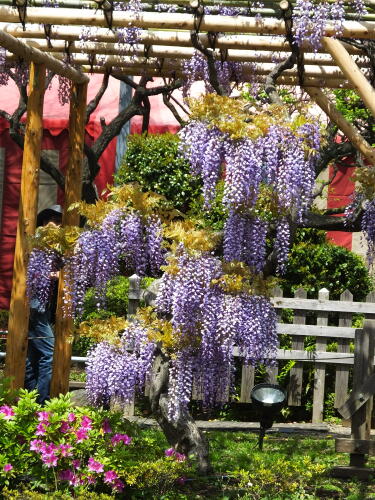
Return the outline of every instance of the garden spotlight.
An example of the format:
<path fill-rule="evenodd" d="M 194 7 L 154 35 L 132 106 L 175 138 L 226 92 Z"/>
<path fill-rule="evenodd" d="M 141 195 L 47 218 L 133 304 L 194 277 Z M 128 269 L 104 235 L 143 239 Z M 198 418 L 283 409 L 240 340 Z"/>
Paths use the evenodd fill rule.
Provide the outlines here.
<path fill-rule="evenodd" d="M 285 403 L 286 399 L 286 391 L 281 386 L 273 384 L 263 383 L 257 385 L 252 389 L 251 396 L 252 402 L 259 411 L 260 413 L 260 427 L 258 445 L 261 451 L 263 448 L 263 441 L 266 430 L 272 427 L 275 416 L 281 409 Z"/>

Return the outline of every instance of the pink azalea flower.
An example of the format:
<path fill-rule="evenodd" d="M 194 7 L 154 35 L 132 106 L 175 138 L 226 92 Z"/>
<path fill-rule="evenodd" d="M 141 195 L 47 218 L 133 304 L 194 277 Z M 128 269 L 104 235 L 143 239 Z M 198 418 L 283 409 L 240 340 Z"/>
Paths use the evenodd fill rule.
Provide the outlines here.
<path fill-rule="evenodd" d="M 87 439 L 88 439 L 87 430 L 83 428 L 80 428 L 76 430 L 75 433 L 77 440 L 77 442 L 81 442 Z"/>
<path fill-rule="evenodd" d="M 40 412 L 37 412 L 39 422 L 43 422 L 48 421 L 50 414 L 50 412 L 42 411 L 38 411 Z"/>
<path fill-rule="evenodd" d="M 43 444 L 44 444 L 42 440 L 38 439 L 35 439 L 30 441 L 30 450 L 33 451 L 39 452 L 40 451 Z"/>
<path fill-rule="evenodd" d="M 165 452 L 165 456 L 169 457 L 174 456 L 176 452 L 175 452 L 174 448 L 168 448 L 170 449 L 166 449 Z"/>
<path fill-rule="evenodd" d="M 53 453 L 49 454 L 43 454 L 41 458 L 44 464 L 48 467 L 52 467 L 56 466 L 58 461 L 58 457 Z"/>
<path fill-rule="evenodd" d="M 11 420 L 15 416 L 15 412 L 14 411 L 11 407 L 7 405 L 4 405 L 0 407 L 0 412 L 5 420 Z"/>
<path fill-rule="evenodd" d="M 115 471 L 111 470 L 105 472 L 104 477 L 104 482 L 109 483 L 114 483 L 118 478 L 118 476 Z"/>
<path fill-rule="evenodd" d="M 102 463 L 95 461 L 91 456 L 88 461 L 88 470 L 98 473 L 100 473 L 104 471 L 104 467 Z"/>
<path fill-rule="evenodd" d="M 45 454 L 49 455 L 50 454 L 55 454 L 57 457 L 58 451 L 58 446 L 57 446 L 53 443 L 42 443 L 41 448 L 42 453 Z"/>
<path fill-rule="evenodd" d="M 72 446 L 68 444 L 60 444 L 59 447 L 60 452 L 61 456 L 65 457 L 72 456 L 72 454 L 70 450 L 72 449 Z"/>
<path fill-rule="evenodd" d="M 114 484 L 114 489 L 115 489 L 120 492 L 122 492 L 124 488 L 124 483 L 119 479 L 118 478 Z"/>
<path fill-rule="evenodd" d="M 89 430 L 90 429 L 92 429 L 92 421 L 89 417 L 85 416 L 83 416 L 81 422 L 81 428 Z"/>
<path fill-rule="evenodd" d="M 70 412 L 68 415 L 67 420 L 68 418 L 68 422 L 72 422 L 71 423 L 75 421 L 76 419 L 76 415 L 74 413 Z"/>
<path fill-rule="evenodd" d="M 13 468 L 13 466 L 9 463 L 7 464 L 5 464 L 3 468 L 4 472 L 8 472 L 12 470 Z"/>
<path fill-rule="evenodd" d="M 112 430 L 108 419 L 107 418 L 103 421 L 102 425 L 102 429 L 104 433 L 112 433 Z"/>
<path fill-rule="evenodd" d="M 88 484 L 95 484 L 96 482 L 96 478 L 95 480 L 94 476 L 90 475 L 89 474 L 86 478 Z"/>
<path fill-rule="evenodd" d="M 75 458 L 72 462 L 73 467 L 76 469 L 80 469 L 81 464 L 80 460 L 76 459 Z"/>
<path fill-rule="evenodd" d="M 126 445 L 128 445 L 131 443 L 132 439 L 132 438 L 125 434 L 115 434 L 111 439 L 111 443 L 114 445 L 116 445 L 121 442 L 122 442 Z"/>
<path fill-rule="evenodd" d="M 181 454 L 177 452 L 175 454 L 176 461 L 181 462 L 185 461 L 186 460 L 186 456 L 183 454 Z"/>
<path fill-rule="evenodd" d="M 59 429 L 61 433 L 65 433 L 69 432 L 71 428 L 68 422 L 66 421 L 62 421 L 61 425 Z"/>
<path fill-rule="evenodd" d="M 46 433 L 46 426 L 50 424 L 47 422 L 40 422 L 37 426 L 35 435 L 45 435 Z"/>
<path fill-rule="evenodd" d="M 58 476 L 61 481 L 72 481 L 74 478 L 74 474 L 69 468 L 68 470 L 64 470 L 59 472 L 59 476 Z"/>

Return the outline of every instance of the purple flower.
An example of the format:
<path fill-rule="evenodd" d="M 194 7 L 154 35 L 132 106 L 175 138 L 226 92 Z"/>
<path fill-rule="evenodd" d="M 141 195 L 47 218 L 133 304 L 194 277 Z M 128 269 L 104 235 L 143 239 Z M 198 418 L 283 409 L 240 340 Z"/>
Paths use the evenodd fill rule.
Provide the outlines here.
<path fill-rule="evenodd" d="M 57 465 L 58 459 L 58 458 L 55 453 L 52 453 L 48 454 L 43 454 L 41 458 L 44 463 L 47 467 L 54 467 Z"/>
<path fill-rule="evenodd" d="M 50 415 L 50 412 L 42 411 L 38 411 L 40 412 L 37 412 L 39 422 L 43 422 L 47 421 L 47 423 Z"/>
<path fill-rule="evenodd" d="M 77 442 L 81 442 L 87 439 L 88 439 L 87 430 L 83 428 L 80 428 L 76 430 L 75 433 L 77 440 Z"/>
<path fill-rule="evenodd" d="M 122 492 L 124 488 L 124 483 L 119 479 L 118 478 L 114 484 L 114 489 L 120 492 Z"/>
<path fill-rule="evenodd" d="M 83 416 L 81 422 L 81 428 L 87 430 L 88 430 L 92 429 L 92 420 L 87 416 Z"/>
<path fill-rule="evenodd" d="M 76 469 L 80 469 L 81 465 L 81 464 L 80 460 L 76 459 L 75 458 L 72 462 L 73 467 Z"/>
<path fill-rule="evenodd" d="M 69 422 L 65 421 L 62 421 L 61 425 L 59 429 L 61 433 L 66 433 L 70 431 L 71 429 Z"/>
<path fill-rule="evenodd" d="M 69 469 L 61 471 L 60 470 L 58 478 L 62 481 L 73 481 L 74 477 L 75 477 L 73 472 Z"/>
<path fill-rule="evenodd" d="M 72 449 L 72 446 L 68 444 L 60 444 L 59 447 L 60 453 L 62 457 L 65 457 L 72 456 L 72 454 L 70 450 Z"/>
<path fill-rule="evenodd" d="M 12 470 L 13 468 L 13 466 L 9 463 L 7 464 L 5 464 L 3 468 L 4 472 L 8 472 Z"/>
<path fill-rule="evenodd" d="M 69 423 L 70 421 L 71 423 L 75 421 L 76 420 L 76 416 L 75 414 L 71 412 L 72 413 L 69 413 L 67 418 Z"/>
<path fill-rule="evenodd" d="M 122 442 L 126 445 L 128 445 L 131 443 L 132 439 L 132 438 L 125 434 L 115 434 L 111 439 L 111 443 L 114 445 L 116 445 L 121 442 Z"/>
<path fill-rule="evenodd" d="M 174 448 L 168 448 L 170 449 L 166 449 L 165 452 L 165 456 L 169 457 L 174 456 L 176 452 L 175 452 Z"/>
<path fill-rule="evenodd" d="M 44 443 L 42 440 L 38 439 L 35 439 L 30 441 L 30 449 L 31 451 L 35 451 L 37 452 L 41 451 L 42 445 L 44 445 Z"/>
<path fill-rule="evenodd" d="M 109 483 L 114 483 L 118 478 L 118 476 L 115 471 L 111 470 L 105 472 L 104 477 L 104 482 Z"/>
<path fill-rule="evenodd" d="M 186 456 L 185 454 L 181 454 L 177 452 L 176 451 L 175 456 L 176 461 L 181 462 L 185 461 L 186 460 Z"/>
<path fill-rule="evenodd" d="M 108 419 L 107 418 L 103 421 L 102 425 L 102 429 L 104 433 L 112 433 L 112 430 Z"/>
<path fill-rule="evenodd" d="M 11 407 L 7 405 L 4 405 L 0 407 L 0 412 L 5 420 L 11 420 L 15 416 L 15 412 L 14 411 Z"/>
<path fill-rule="evenodd" d="M 37 426 L 35 435 L 45 435 L 46 433 L 46 427 L 50 424 L 47 422 L 40 422 Z"/>
<path fill-rule="evenodd" d="M 104 471 L 104 467 L 102 463 L 95 461 L 91 456 L 88 461 L 88 470 L 98 473 L 100 473 Z"/>

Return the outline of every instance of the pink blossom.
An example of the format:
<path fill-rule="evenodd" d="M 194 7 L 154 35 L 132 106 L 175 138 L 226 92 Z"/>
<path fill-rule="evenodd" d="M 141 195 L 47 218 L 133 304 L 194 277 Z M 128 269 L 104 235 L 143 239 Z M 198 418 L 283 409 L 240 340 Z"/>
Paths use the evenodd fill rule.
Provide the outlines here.
<path fill-rule="evenodd" d="M 81 442 L 87 439 L 88 439 L 87 430 L 83 428 L 80 428 L 76 430 L 75 433 L 77 440 L 77 442 Z"/>
<path fill-rule="evenodd" d="M 118 478 L 118 476 L 116 472 L 112 470 L 108 470 L 110 471 L 105 472 L 104 477 L 104 482 L 108 483 L 112 483 L 116 481 Z"/>
<path fill-rule="evenodd" d="M 168 448 L 170 449 L 166 449 L 165 452 L 165 456 L 169 457 L 174 456 L 176 452 L 175 452 L 174 448 Z"/>
<path fill-rule="evenodd" d="M 114 488 L 115 489 L 120 492 L 123 491 L 124 487 L 124 483 L 119 479 L 117 479 L 113 486 Z"/>
<path fill-rule="evenodd" d="M 107 418 L 103 421 L 102 425 L 102 429 L 104 433 L 112 433 L 112 430 L 108 419 Z"/>
<path fill-rule="evenodd" d="M 132 438 L 125 434 L 115 434 L 111 439 L 111 443 L 114 445 L 116 445 L 121 442 L 122 442 L 126 445 L 128 445 L 131 443 L 132 439 Z"/>
<path fill-rule="evenodd" d="M 15 412 L 14 411 L 11 407 L 7 405 L 4 405 L 0 407 L 0 412 L 5 420 L 11 420 L 15 416 Z"/>
<path fill-rule="evenodd" d="M 47 421 L 47 423 L 50 415 L 50 412 L 42 411 L 38 411 L 40 412 L 37 412 L 39 422 L 43 422 Z"/>
<path fill-rule="evenodd" d="M 37 426 L 35 435 L 44 435 L 46 434 L 47 426 L 49 426 L 49 423 L 47 422 L 40 422 Z"/>
<path fill-rule="evenodd" d="M 68 422 L 72 422 L 71 423 L 75 421 L 76 419 L 76 415 L 74 413 L 70 412 L 68 415 L 67 420 L 68 418 Z"/>
<path fill-rule="evenodd" d="M 59 429 L 61 433 L 65 433 L 69 432 L 71 428 L 68 422 L 66 421 L 62 421 L 61 425 Z"/>
<path fill-rule="evenodd" d="M 59 472 L 59 476 L 58 476 L 61 481 L 72 481 L 74 478 L 74 473 L 69 469 L 67 469 Z"/>
<path fill-rule="evenodd" d="M 72 454 L 70 450 L 72 449 L 72 446 L 68 444 L 60 444 L 59 447 L 60 452 L 61 456 L 65 457 L 72 456 Z"/>
<path fill-rule="evenodd" d="M 13 468 L 13 466 L 9 463 L 7 464 L 5 464 L 3 468 L 4 472 L 8 472 L 12 470 Z"/>
<path fill-rule="evenodd" d="M 41 449 L 42 445 L 44 445 L 44 443 L 42 440 L 38 439 L 35 439 L 30 441 L 30 450 L 33 451 L 39 452 Z"/>
<path fill-rule="evenodd" d="M 56 453 L 53 453 L 49 454 L 43 454 L 41 458 L 44 463 L 47 467 L 56 466 L 58 461 L 58 457 L 54 454 Z"/>
<path fill-rule="evenodd" d="M 100 473 L 104 471 L 104 467 L 102 463 L 95 461 L 91 456 L 88 461 L 88 470 L 98 473 Z"/>
<path fill-rule="evenodd" d="M 175 454 L 176 461 L 181 462 L 185 461 L 186 460 L 186 456 L 183 454 L 181 454 L 177 452 Z"/>
<path fill-rule="evenodd" d="M 92 421 L 89 417 L 85 416 L 83 416 L 81 422 L 81 428 L 89 430 L 90 429 L 92 429 Z"/>
<path fill-rule="evenodd" d="M 89 474 L 86 478 L 88 484 L 95 484 L 96 482 L 96 478 L 95 480 L 94 476 L 90 475 Z"/>
<path fill-rule="evenodd" d="M 76 459 L 75 458 L 72 462 L 73 467 L 76 469 L 80 469 L 81 465 L 81 464 L 80 460 Z"/>
<path fill-rule="evenodd" d="M 55 454 L 57 457 L 58 451 L 58 446 L 53 443 L 42 443 L 41 446 L 41 452 L 44 454 Z"/>

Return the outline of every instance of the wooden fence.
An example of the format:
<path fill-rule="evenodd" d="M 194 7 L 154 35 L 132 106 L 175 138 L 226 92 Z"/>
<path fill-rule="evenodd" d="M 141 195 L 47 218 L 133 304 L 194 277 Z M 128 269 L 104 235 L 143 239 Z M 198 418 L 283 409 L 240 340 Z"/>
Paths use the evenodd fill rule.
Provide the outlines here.
<path fill-rule="evenodd" d="M 350 388 L 349 383 L 354 361 L 354 342 L 356 335 L 359 342 L 361 329 L 352 327 L 353 315 L 357 313 L 368 319 L 375 319 L 375 292 L 368 295 L 365 302 L 353 302 L 352 292 L 346 291 L 342 293 L 339 300 L 329 300 L 329 292 L 325 289 L 320 290 L 317 299 L 307 299 L 305 289 L 298 289 L 292 298 L 283 297 L 283 293 L 280 288 L 276 288 L 271 300 L 277 311 L 279 321 L 277 325 L 278 335 L 291 335 L 291 349 L 278 349 L 277 356 L 277 365 L 267 369 L 265 381 L 272 383 L 277 383 L 278 368 L 290 360 L 295 362 L 289 373 L 288 392 L 288 406 L 300 406 L 302 401 L 304 370 L 313 367 L 314 371 L 314 376 L 312 410 L 312 423 L 320 423 L 323 419 L 323 410 L 325 395 L 327 366 L 332 366 L 335 378 L 334 387 L 335 396 L 334 407 L 338 408 L 343 405 L 347 398 Z M 254 367 L 243 365 L 241 369 L 241 377 L 239 403 L 249 403 L 251 390 L 254 385 L 256 373 Z M 134 314 L 141 298 L 140 279 L 135 275 L 130 278 L 129 297 L 129 314 Z M 293 309 L 293 324 L 281 323 L 282 309 Z M 308 337 L 309 350 L 304 348 Z M 132 413 L 133 405 L 129 405 L 128 412 Z M 330 326 L 333 322 L 337 326 Z"/>

